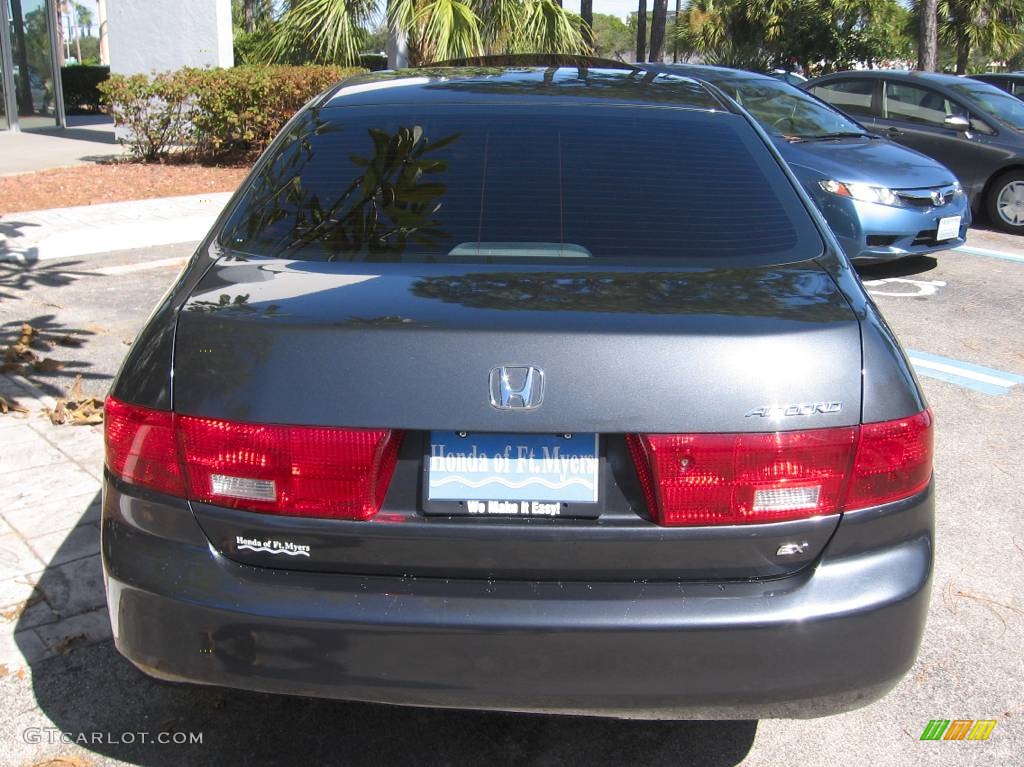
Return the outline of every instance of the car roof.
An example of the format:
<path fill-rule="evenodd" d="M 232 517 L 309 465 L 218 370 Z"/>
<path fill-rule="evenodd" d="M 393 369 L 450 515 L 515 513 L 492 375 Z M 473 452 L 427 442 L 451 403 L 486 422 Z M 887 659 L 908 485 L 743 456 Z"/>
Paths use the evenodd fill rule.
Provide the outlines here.
<path fill-rule="evenodd" d="M 812 84 L 819 81 L 830 81 L 842 79 L 863 78 L 881 79 L 886 78 L 911 81 L 918 80 L 935 85 L 947 85 L 962 82 L 965 78 L 961 76 L 951 74 L 913 70 L 879 69 L 871 70 L 850 70 L 826 75 L 811 81 L 807 84 Z"/>
<path fill-rule="evenodd" d="M 700 64 L 665 64 L 665 68 L 686 76 L 712 83 L 730 80 L 742 80 L 765 81 L 778 84 L 778 79 L 765 74 L 740 69 Z"/>
<path fill-rule="evenodd" d="M 593 60 L 582 60 L 576 63 L 539 66 L 508 64 L 490 64 L 478 66 L 437 66 L 372 73 L 355 77 L 340 83 L 323 97 L 318 106 L 326 108 L 357 105 L 424 104 L 499 102 L 504 103 L 551 104 L 557 101 L 581 104 L 647 105 L 714 112 L 730 111 L 728 107 L 695 79 L 657 67 L 645 71 L 643 66 Z"/>
<path fill-rule="evenodd" d="M 973 75 L 969 75 L 970 78 L 982 80 L 992 78 L 999 78 L 1015 80 L 1024 80 L 1024 72 L 1009 72 L 1007 73 L 981 73 Z"/>

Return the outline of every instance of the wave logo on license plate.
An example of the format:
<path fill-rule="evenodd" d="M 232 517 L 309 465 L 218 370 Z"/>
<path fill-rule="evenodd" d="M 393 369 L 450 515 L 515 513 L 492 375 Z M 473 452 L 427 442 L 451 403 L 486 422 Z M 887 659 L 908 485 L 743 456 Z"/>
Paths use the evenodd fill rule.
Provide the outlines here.
<path fill-rule="evenodd" d="M 595 434 L 570 435 L 471 434 L 451 432 L 433 432 L 431 436 L 428 476 L 428 498 L 432 501 L 463 501 L 470 513 L 489 514 L 557 514 L 561 504 L 595 503 L 598 499 L 598 468 L 597 438 Z"/>

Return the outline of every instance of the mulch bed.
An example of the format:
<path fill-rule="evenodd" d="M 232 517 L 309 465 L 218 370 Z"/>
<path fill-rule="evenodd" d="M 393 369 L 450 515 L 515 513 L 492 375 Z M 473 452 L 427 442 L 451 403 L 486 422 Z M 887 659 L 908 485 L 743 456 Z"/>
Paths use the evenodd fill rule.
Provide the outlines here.
<path fill-rule="evenodd" d="M 150 165 L 127 162 L 85 165 L 0 177 L 0 214 L 34 210 L 173 196 L 232 191 L 238 186 L 248 172 L 249 167 L 219 167 L 190 164 Z"/>

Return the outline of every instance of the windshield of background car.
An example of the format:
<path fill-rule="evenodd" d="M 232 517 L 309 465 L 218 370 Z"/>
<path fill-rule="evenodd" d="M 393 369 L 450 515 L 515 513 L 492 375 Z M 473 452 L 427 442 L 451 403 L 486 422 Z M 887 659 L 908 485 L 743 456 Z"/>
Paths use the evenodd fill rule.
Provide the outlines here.
<path fill-rule="evenodd" d="M 824 248 L 820 235 L 790 182 L 762 140 L 741 116 L 721 111 L 661 107 L 600 105 L 467 107 L 408 105 L 312 108 L 297 121 L 254 176 L 219 238 L 221 245 L 238 253 L 303 260 L 501 263 L 527 261 L 617 264 L 704 262 L 739 264 L 785 263 L 819 256 Z"/>
<path fill-rule="evenodd" d="M 971 98 L 978 103 L 986 110 L 1017 130 L 1024 132 L 1024 101 L 990 84 L 976 81 L 972 83 L 965 82 L 948 85 L 951 90 Z"/>
<path fill-rule="evenodd" d="M 715 83 L 751 113 L 767 131 L 784 137 L 803 138 L 839 133 L 865 133 L 862 127 L 842 114 L 799 90 L 783 83 L 765 80 L 728 80 Z"/>

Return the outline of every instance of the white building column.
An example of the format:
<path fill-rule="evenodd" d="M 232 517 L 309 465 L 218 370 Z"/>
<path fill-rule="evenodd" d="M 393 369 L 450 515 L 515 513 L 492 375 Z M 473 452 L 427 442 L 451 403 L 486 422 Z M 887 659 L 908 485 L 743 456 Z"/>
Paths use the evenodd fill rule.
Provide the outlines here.
<path fill-rule="evenodd" d="M 186 67 L 233 67 L 233 43 L 230 0 L 120 0 L 107 3 L 107 18 L 111 72 L 121 74 L 164 72 Z"/>

